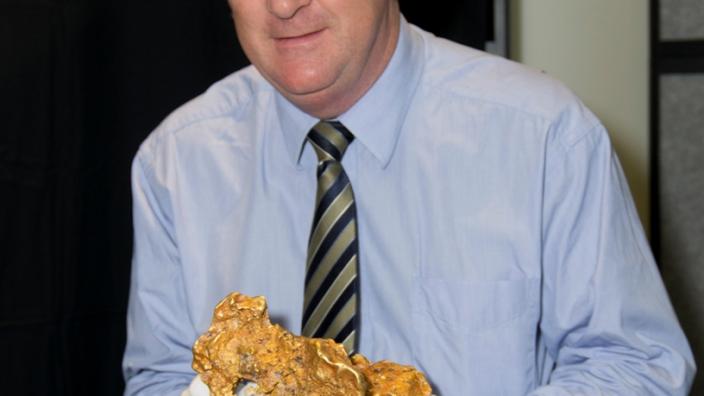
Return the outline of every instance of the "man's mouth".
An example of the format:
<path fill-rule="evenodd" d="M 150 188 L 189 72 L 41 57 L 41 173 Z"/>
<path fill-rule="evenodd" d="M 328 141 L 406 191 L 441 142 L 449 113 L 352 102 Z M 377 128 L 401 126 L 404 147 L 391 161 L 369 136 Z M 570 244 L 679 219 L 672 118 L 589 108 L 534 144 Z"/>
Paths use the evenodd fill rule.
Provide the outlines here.
<path fill-rule="evenodd" d="M 278 44 L 286 47 L 303 45 L 307 44 L 313 41 L 319 37 L 325 29 L 321 29 L 302 34 L 292 35 L 283 35 L 279 37 L 275 37 L 275 40 Z"/>

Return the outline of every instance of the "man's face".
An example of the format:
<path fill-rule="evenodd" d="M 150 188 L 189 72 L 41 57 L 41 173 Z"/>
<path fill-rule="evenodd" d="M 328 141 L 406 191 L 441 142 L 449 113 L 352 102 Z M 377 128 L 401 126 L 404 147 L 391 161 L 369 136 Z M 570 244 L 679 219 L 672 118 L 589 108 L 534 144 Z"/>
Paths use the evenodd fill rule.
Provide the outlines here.
<path fill-rule="evenodd" d="M 334 117 L 347 110 L 363 95 L 383 71 L 395 48 L 398 32 L 400 15 L 396 0 L 229 0 L 239 40 L 247 56 L 264 77 L 286 97 L 304 111 L 320 118 Z"/>

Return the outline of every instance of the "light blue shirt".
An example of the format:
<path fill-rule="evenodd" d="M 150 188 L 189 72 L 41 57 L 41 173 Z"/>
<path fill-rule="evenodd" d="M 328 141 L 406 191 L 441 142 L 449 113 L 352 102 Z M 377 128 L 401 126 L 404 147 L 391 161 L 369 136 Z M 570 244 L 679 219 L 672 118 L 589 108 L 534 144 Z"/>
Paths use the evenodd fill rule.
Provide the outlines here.
<path fill-rule="evenodd" d="M 372 360 L 389 359 L 418 367 L 427 375 L 437 395 L 685 395 L 695 373 L 692 354 L 675 316 L 645 238 L 620 167 L 603 126 L 566 88 L 548 77 L 514 63 L 429 35 L 403 21 L 398 46 L 387 69 L 366 95 L 339 119 L 357 136 L 342 160 L 355 194 L 358 209 L 361 297 L 360 351 Z M 191 345 L 208 328 L 215 304 L 231 291 L 267 297 L 272 320 L 297 333 L 300 329 L 307 242 L 314 208 L 316 157 L 311 147 L 304 144 L 306 132 L 318 121 L 290 104 L 250 66 L 224 79 L 168 117 L 141 146 L 133 165 L 135 245 L 124 368 L 128 394 L 162 395 L 179 394 L 193 378 Z"/>

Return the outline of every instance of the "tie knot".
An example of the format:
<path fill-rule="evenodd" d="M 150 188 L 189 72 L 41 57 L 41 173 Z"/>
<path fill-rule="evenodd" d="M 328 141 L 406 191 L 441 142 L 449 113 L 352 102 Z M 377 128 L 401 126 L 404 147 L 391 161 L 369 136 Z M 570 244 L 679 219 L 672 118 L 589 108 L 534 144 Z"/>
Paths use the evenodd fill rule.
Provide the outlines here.
<path fill-rule="evenodd" d="M 352 133 L 338 121 L 320 121 L 310 131 L 307 138 L 311 142 L 320 162 L 328 160 L 342 161 L 341 160 L 348 146 L 354 139 Z"/>

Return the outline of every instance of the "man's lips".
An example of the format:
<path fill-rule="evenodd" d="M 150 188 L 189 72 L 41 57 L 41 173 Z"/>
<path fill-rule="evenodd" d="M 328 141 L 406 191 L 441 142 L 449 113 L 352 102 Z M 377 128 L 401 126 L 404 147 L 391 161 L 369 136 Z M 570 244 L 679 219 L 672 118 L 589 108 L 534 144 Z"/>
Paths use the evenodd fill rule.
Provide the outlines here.
<path fill-rule="evenodd" d="M 273 38 L 278 45 L 286 47 L 291 47 L 308 44 L 319 38 L 325 29 L 321 29 L 310 32 L 298 35 L 283 35 Z"/>

